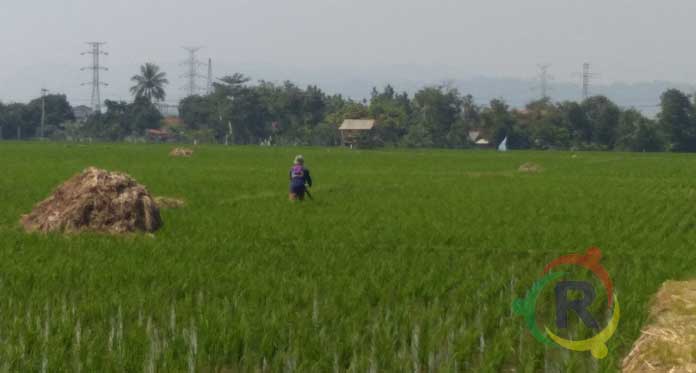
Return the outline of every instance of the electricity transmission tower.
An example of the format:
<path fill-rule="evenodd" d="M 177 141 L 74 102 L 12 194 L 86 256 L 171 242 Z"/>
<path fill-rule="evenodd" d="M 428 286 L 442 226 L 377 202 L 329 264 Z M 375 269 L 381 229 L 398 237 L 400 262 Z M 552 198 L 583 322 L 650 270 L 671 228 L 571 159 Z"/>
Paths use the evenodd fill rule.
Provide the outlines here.
<path fill-rule="evenodd" d="M 553 80 L 553 76 L 549 75 L 548 71 L 551 66 L 550 64 L 538 64 L 539 72 L 538 77 L 539 85 L 535 88 L 539 90 L 541 94 L 541 99 L 544 100 L 549 98 L 548 93 L 550 89 L 549 84 L 550 81 Z"/>
<path fill-rule="evenodd" d="M 201 88 L 198 84 L 198 79 L 206 78 L 199 73 L 199 67 L 205 65 L 200 61 L 198 60 L 196 54 L 202 47 L 183 47 L 189 54 L 188 59 L 182 63 L 186 68 L 186 73 L 182 77 L 188 79 L 187 85 L 183 88 L 187 91 L 187 96 L 191 96 L 195 95 L 199 92 Z"/>
<path fill-rule="evenodd" d="M 101 50 L 101 46 L 107 43 L 102 42 L 89 42 L 87 43 L 90 47 L 90 50 L 81 54 L 82 55 L 92 55 L 92 65 L 81 69 L 82 71 L 91 70 L 93 74 L 91 83 L 85 83 L 82 85 L 91 85 L 92 87 L 91 106 L 94 112 L 101 112 L 101 86 L 105 86 L 109 85 L 100 81 L 100 71 L 108 71 L 108 68 L 101 66 L 100 61 L 100 56 L 104 55 L 108 55 L 108 53 Z"/>
<path fill-rule="evenodd" d="M 40 138 L 43 139 L 44 137 L 45 119 L 46 115 L 45 110 L 45 99 L 46 93 L 48 93 L 47 89 L 43 88 L 42 90 L 41 88 L 42 108 L 41 116 L 40 133 Z"/>
<path fill-rule="evenodd" d="M 591 73 L 590 67 L 590 63 L 586 62 L 583 64 L 582 79 L 582 97 L 585 101 L 590 95 L 590 87 L 592 79 L 597 77 L 598 75 L 594 73 Z"/>

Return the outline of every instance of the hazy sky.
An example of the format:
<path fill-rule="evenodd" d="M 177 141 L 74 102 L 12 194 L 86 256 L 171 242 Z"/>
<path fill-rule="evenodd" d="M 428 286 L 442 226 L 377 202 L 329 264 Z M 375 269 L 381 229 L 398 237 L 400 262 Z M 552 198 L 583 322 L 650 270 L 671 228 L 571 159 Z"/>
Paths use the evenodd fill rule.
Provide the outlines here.
<path fill-rule="evenodd" d="M 112 69 L 102 75 L 111 85 L 103 90 L 104 98 L 128 98 L 129 79 L 143 62 L 150 61 L 160 64 L 170 77 L 169 95 L 173 100 L 183 95 L 180 63 L 186 57 L 181 45 L 204 45 L 200 59 L 213 58 L 216 77 L 238 71 L 269 80 L 293 79 L 316 80 L 335 78 L 370 78 L 383 74 L 390 78 L 422 81 L 464 78 L 477 75 L 533 78 L 538 63 L 552 63 L 551 72 L 558 81 L 576 80 L 583 61 L 590 61 L 601 76 L 599 82 L 667 80 L 688 83 L 696 82 L 696 52 L 692 25 L 696 17 L 696 2 L 692 0 L 485 0 L 398 0 L 248 0 L 163 1 L 159 0 L 54 0 L 16 1 L 4 0 L 0 14 L 0 43 L 3 47 L 0 63 L 0 101 L 22 101 L 37 95 L 42 86 L 54 91 L 67 93 L 74 104 L 89 103 L 90 89 L 79 84 L 90 80 L 90 74 L 79 70 L 91 61 L 81 54 L 86 48 L 85 41 L 106 41 L 109 55 L 102 61 Z"/>

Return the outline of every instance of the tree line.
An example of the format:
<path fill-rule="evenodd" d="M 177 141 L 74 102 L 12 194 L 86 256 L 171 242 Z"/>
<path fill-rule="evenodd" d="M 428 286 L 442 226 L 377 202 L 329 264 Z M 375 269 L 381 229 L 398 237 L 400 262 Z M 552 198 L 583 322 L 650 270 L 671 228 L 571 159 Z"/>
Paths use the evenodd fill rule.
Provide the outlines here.
<path fill-rule="evenodd" d="M 180 122 L 164 127 L 175 140 L 236 144 L 308 145 L 333 146 L 342 143 L 338 127 L 346 119 L 376 118 L 378 125 L 360 138 L 360 147 L 419 147 L 464 148 L 472 147 L 476 139 L 471 132 L 495 145 L 507 137 L 509 149 L 557 149 L 655 151 L 696 151 L 696 104 L 689 95 L 674 89 L 663 92 L 660 101 L 661 110 L 655 119 L 645 117 L 637 109 L 620 107 L 604 96 L 594 96 L 580 102 L 571 101 L 557 102 L 546 99 L 534 101 L 520 109 L 513 109 L 502 99 L 493 99 L 486 105 L 478 105 L 471 95 L 465 95 L 455 88 L 445 85 L 425 87 L 412 95 L 397 92 L 389 85 L 380 90 L 374 88 L 369 100 L 358 101 L 326 93 L 316 86 L 300 87 L 290 81 L 279 84 L 263 81 L 252 83 L 250 78 L 239 73 L 219 78 L 210 94 L 190 96 L 179 103 Z M 83 121 L 78 122 L 64 94 L 45 96 L 45 129 L 47 136 L 58 140 L 87 138 L 106 141 L 143 140 L 150 129 L 162 129 L 164 119 L 156 105 L 166 97 L 167 76 L 155 64 L 142 65 L 140 74 L 133 76 L 132 102 L 105 101 L 105 113 L 95 113 Z M 41 113 L 42 98 L 38 98 L 26 104 L 0 104 L 0 139 L 25 139 L 38 136 Z"/>

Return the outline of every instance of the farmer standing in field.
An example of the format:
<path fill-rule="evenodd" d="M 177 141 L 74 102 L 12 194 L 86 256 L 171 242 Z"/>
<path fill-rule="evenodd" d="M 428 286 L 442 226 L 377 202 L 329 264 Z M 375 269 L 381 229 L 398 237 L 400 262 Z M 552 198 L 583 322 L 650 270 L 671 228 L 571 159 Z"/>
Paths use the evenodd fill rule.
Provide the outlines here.
<path fill-rule="evenodd" d="M 307 188 L 312 186 L 312 181 L 309 169 L 304 167 L 304 159 L 302 155 L 297 155 L 294 160 L 294 164 L 290 171 L 290 182 L 289 199 L 292 201 L 298 200 L 303 201 L 306 193 L 308 192 Z"/>

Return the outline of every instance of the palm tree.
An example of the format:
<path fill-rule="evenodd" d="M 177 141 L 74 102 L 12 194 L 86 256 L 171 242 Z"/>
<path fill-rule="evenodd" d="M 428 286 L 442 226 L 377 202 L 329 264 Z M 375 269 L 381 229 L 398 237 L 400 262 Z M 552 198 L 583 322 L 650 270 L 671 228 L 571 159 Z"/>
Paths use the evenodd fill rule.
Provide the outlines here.
<path fill-rule="evenodd" d="M 166 73 L 160 71 L 159 66 L 151 63 L 147 63 L 140 67 L 141 75 L 135 75 L 130 80 L 136 83 L 130 90 L 133 95 L 137 98 L 144 97 L 151 101 L 153 99 L 160 101 L 164 100 L 166 96 L 164 88 L 169 82 L 166 78 Z"/>

